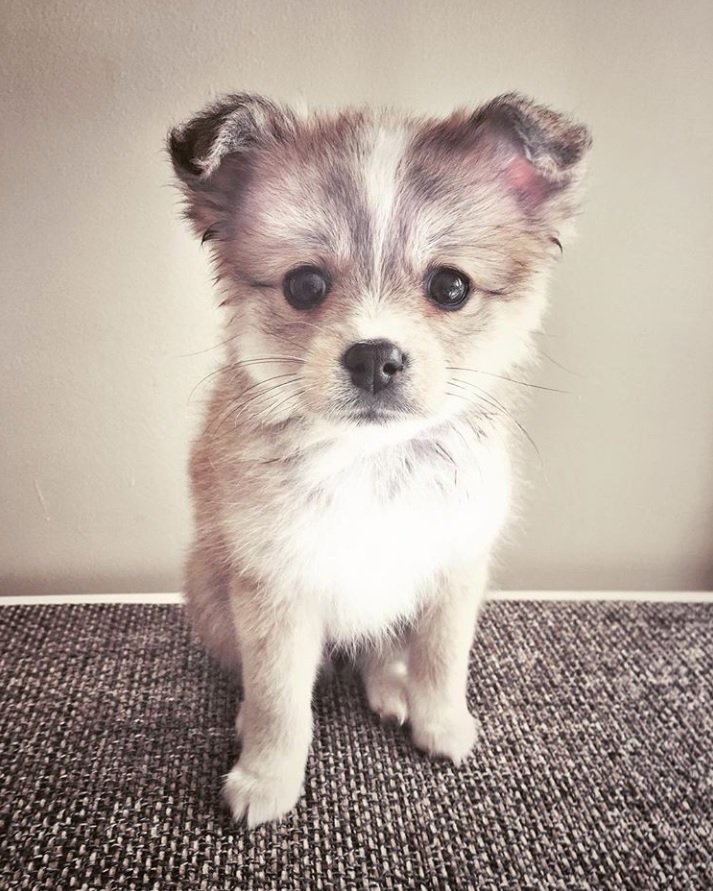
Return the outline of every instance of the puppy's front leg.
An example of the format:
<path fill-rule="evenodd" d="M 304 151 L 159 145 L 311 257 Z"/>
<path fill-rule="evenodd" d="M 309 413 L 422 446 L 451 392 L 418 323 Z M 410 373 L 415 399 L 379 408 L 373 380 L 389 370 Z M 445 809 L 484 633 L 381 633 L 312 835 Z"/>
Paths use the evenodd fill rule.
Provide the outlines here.
<path fill-rule="evenodd" d="M 242 750 L 238 761 L 225 780 L 224 795 L 235 819 L 245 819 L 250 827 L 279 818 L 293 807 L 300 796 L 312 730 L 311 696 L 322 649 L 322 627 L 305 605 L 285 598 L 275 607 L 266 606 L 262 599 L 234 584 L 231 603 L 241 655 L 244 696 L 238 722 L 242 743 Z"/>
<path fill-rule="evenodd" d="M 467 572 L 454 573 L 448 580 L 442 594 L 419 619 L 410 639 L 408 659 L 408 701 L 412 735 L 415 745 L 432 755 L 448 757 L 456 763 L 461 762 L 473 747 L 477 734 L 477 724 L 467 708 L 466 695 L 469 658 L 478 611 L 484 595 L 488 569 L 483 562 Z"/>

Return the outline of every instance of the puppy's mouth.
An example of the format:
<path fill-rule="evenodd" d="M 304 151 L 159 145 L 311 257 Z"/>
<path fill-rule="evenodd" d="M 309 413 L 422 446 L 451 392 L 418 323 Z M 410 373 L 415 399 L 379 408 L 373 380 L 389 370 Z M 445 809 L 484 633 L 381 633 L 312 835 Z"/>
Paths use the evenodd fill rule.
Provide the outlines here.
<path fill-rule="evenodd" d="M 349 422 L 361 425 L 383 425 L 411 419 L 418 414 L 414 407 L 402 398 L 382 398 L 378 397 L 350 399 L 348 404 L 341 406 L 339 413 L 343 419 Z"/>
<path fill-rule="evenodd" d="M 369 408 L 355 410 L 347 414 L 347 419 L 356 423 L 375 424 L 384 424 L 405 418 L 405 412 L 381 407 L 374 406 Z"/>

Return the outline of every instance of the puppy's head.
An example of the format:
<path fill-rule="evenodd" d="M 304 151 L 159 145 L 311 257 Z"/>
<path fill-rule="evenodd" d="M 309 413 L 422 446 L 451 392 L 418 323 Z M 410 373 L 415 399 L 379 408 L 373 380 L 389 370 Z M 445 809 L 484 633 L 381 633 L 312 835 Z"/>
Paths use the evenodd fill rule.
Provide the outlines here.
<path fill-rule="evenodd" d="M 395 424 L 408 419 L 440 420 L 462 411 L 488 410 L 488 383 L 525 359 L 544 307 L 544 281 L 576 209 L 576 193 L 590 139 L 587 129 L 517 94 L 504 95 L 479 108 L 436 120 L 362 111 L 304 118 L 257 95 L 230 95 L 169 135 L 172 160 L 187 199 L 187 213 L 200 237 L 210 243 L 229 311 L 229 354 L 243 391 L 248 377 L 251 416 L 268 425 L 297 417 L 350 425 Z"/>

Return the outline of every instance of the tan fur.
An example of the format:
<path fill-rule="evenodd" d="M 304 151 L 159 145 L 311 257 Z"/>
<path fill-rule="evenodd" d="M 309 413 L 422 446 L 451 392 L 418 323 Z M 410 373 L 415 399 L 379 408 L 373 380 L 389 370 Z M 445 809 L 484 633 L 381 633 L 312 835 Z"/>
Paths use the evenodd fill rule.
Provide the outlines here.
<path fill-rule="evenodd" d="M 409 723 L 415 745 L 459 762 L 470 753 L 477 731 L 466 704 L 468 656 L 492 547 L 507 516 L 511 482 L 507 446 L 513 403 L 506 379 L 530 359 L 545 303 L 546 278 L 573 213 L 587 130 L 514 94 L 436 121 L 365 110 L 299 120 L 292 112 L 259 97 L 237 94 L 211 108 L 171 135 L 171 153 L 188 200 L 188 216 L 211 245 L 225 305 L 226 363 L 216 376 L 212 399 L 190 463 L 196 533 L 185 576 L 188 607 L 197 632 L 226 665 L 242 669 L 245 698 L 238 720 L 243 753 L 226 780 L 226 798 L 235 816 L 253 824 L 278 817 L 297 801 L 311 734 L 310 695 L 324 646 L 337 644 L 359 652 L 369 704 L 384 717 Z M 357 393 L 341 361 L 350 344 L 374 340 L 394 342 L 407 358 L 398 376 L 398 400 L 378 424 L 357 419 Z M 326 270 L 331 287 L 324 302 L 307 311 L 294 309 L 283 295 L 283 279 L 291 269 L 307 264 Z M 446 311 L 425 296 L 429 269 L 457 266 L 473 282 L 469 299 L 458 311 Z"/>

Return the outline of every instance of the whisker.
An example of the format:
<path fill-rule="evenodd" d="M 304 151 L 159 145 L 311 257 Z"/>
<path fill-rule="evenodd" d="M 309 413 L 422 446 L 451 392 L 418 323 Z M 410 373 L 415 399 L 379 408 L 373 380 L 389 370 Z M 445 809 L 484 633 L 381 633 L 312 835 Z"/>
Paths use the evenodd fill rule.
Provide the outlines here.
<path fill-rule="evenodd" d="M 207 353 L 226 345 L 237 338 L 239 334 L 234 334 L 228 339 L 213 346 L 194 352 L 186 354 L 180 354 L 175 358 L 186 358 L 193 357 Z"/>
<path fill-rule="evenodd" d="M 232 362 L 231 365 L 235 367 L 241 367 L 256 364 L 260 364 L 274 362 L 279 362 L 292 361 L 304 364 L 306 361 L 303 357 L 289 356 L 270 356 L 266 357 L 253 357 L 248 359 Z"/>
<path fill-rule="evenodd" d="M 198 381 L 192 389 L 187 400 L 187 404 L 190 405 L 192 399 L 197 389 L 205 382 L 215 376 L 229 369 L 231 366 L 228 364 L 217 369 L 211 372 Z"/>
<path fill-rule="evenodd" d="M 453 366 L 446 366 L 448 370 L 452 370 L 489 376 L 522 386 L 550 392 L 572 395 L 571 391 L 535 384 L 516 379 L 503 375 L 495 373 L 482 371 L 477 369 Z"/>
<path fill-rule="evenodd" d="M 304 344 L 297 341 L 282 334 L 280 338 L 290 345 L 298 348 L 299 349 L 304 349 Z"/>
<path fill-rule="evenodd" d="M 294 327 L 301 326 L 305 326 L 313 328 L 321 333 L 325 333 L 326 329 L 322 326 L 318 325 L 317 324 L 306 319 L 300 318 L 294 322 Z"/>
<path fill-rule="evenodd" d="M 445 390 L 446 395 L 459 399 L 467 404 L 475 407 L 479 407 L 479 403 L 476 399 L 469 396 L 463 393 L 454 392 L 447 390 Z"/>
<path fill-rule="evenodd" d="M 267 396 L 276 391 L 293 383 L 298 383 L 299 379 L 294 376 L 289 380 L 283 381 L 267 389 L 254 394 L 246 401 L 242 403 L 237 412 L 233 414 L 233 420 L 236 425 L 239 418 L 254 402 Z"/>
<path fill-rule="evenodd" d="M 586 381 L 586 376 L 580 373 L 568 368 L 559 362 L 554 359 L 548 354 L 542 350 L 539 350 L 539 354 L 556 366 L 567 373 Z"/>
<path fill-rule="evenodd" d="M 460 438 L 463 444 L 467 449 L 471 447 L 471 444 L 469 444 L 462 430 L 460 430 L 458 426 L 453 425 L 451 428 Z"/>
<path fill-rule="evenodd" d="M 204 377 L 194 386 L 189 395 L 188 400 L 189 405 L 192 398 L 197 389 L 206 381 L 221 373 L 247 366 L 255 364 L 261 364 L 274 361 L 278 362 L 287 361 L 280 358 L 271 359 L 253 360 L 248 360 L 228 363 L 211 372 Z M 260 381 L 243 391 L 243 395 L 248 392 L 261 383 L 266 383 L 281 377 L 285 377 L 295 374 L 292 372 L 281 375 L 274 376 L 264 381 Z"/>
<path fill-rule="evenodd" d="M 450 385 L 460 386 L 466 388 L 470 387 L 477 394 L 478 398 L 482 400 L 508 418 L 515 425 L 528 441 L 537 455 L 541 467 L 545 467 L 538 447 L 534 440 L 527 430 L 497 398 L 489 392 L 481 389 L 471 382 L 453 378 L 449 378 Z"/>
<path fill-rule="evenodd" d="M 267 396 L 274 390 L 286 385 L 292 382 L 292 380 L 273 385 L 266 390 L 261 390 L 257 393 L 253 394 L 247 401 L 244 398 L 246 391 L 239 394 L 237 398 L 231 402 L 228 408 L 221 416 L 211 431 L 214 436 L 217 433 L 228 418 L 233 417 L 236 424 L 238 418 L 250 404 L 261 397 Z M 266 383 L 266 382 L 259 382 L 248 389 L 252 390 Z M 295 375 L 291 375 L 295 382 L 299 379 Z"/>
<path fill-rule="evenodd" d="M 263 380 L 258 381 L 241 391 L 240 396 L 243 397 L 257 388 L 265 385 L 275 380 L 286 378 L 290 378 L 297 379 L 297 375 L 293 372 L 289 372 L 273 376 Z"/>
<path fill-rule="evenodd" d="M 306 387 L 296 392 L 289 395 L 275 404 L 259 412 L 257 416 L 258 421 L 268 427 L 270 422 L 268 419 L 270 414 L 276 411 L 281 406 L 291 399 L 297 400 L 309 390 Z M 261 420 L 267 411 L 267 416 L 264 421 Z"/>

